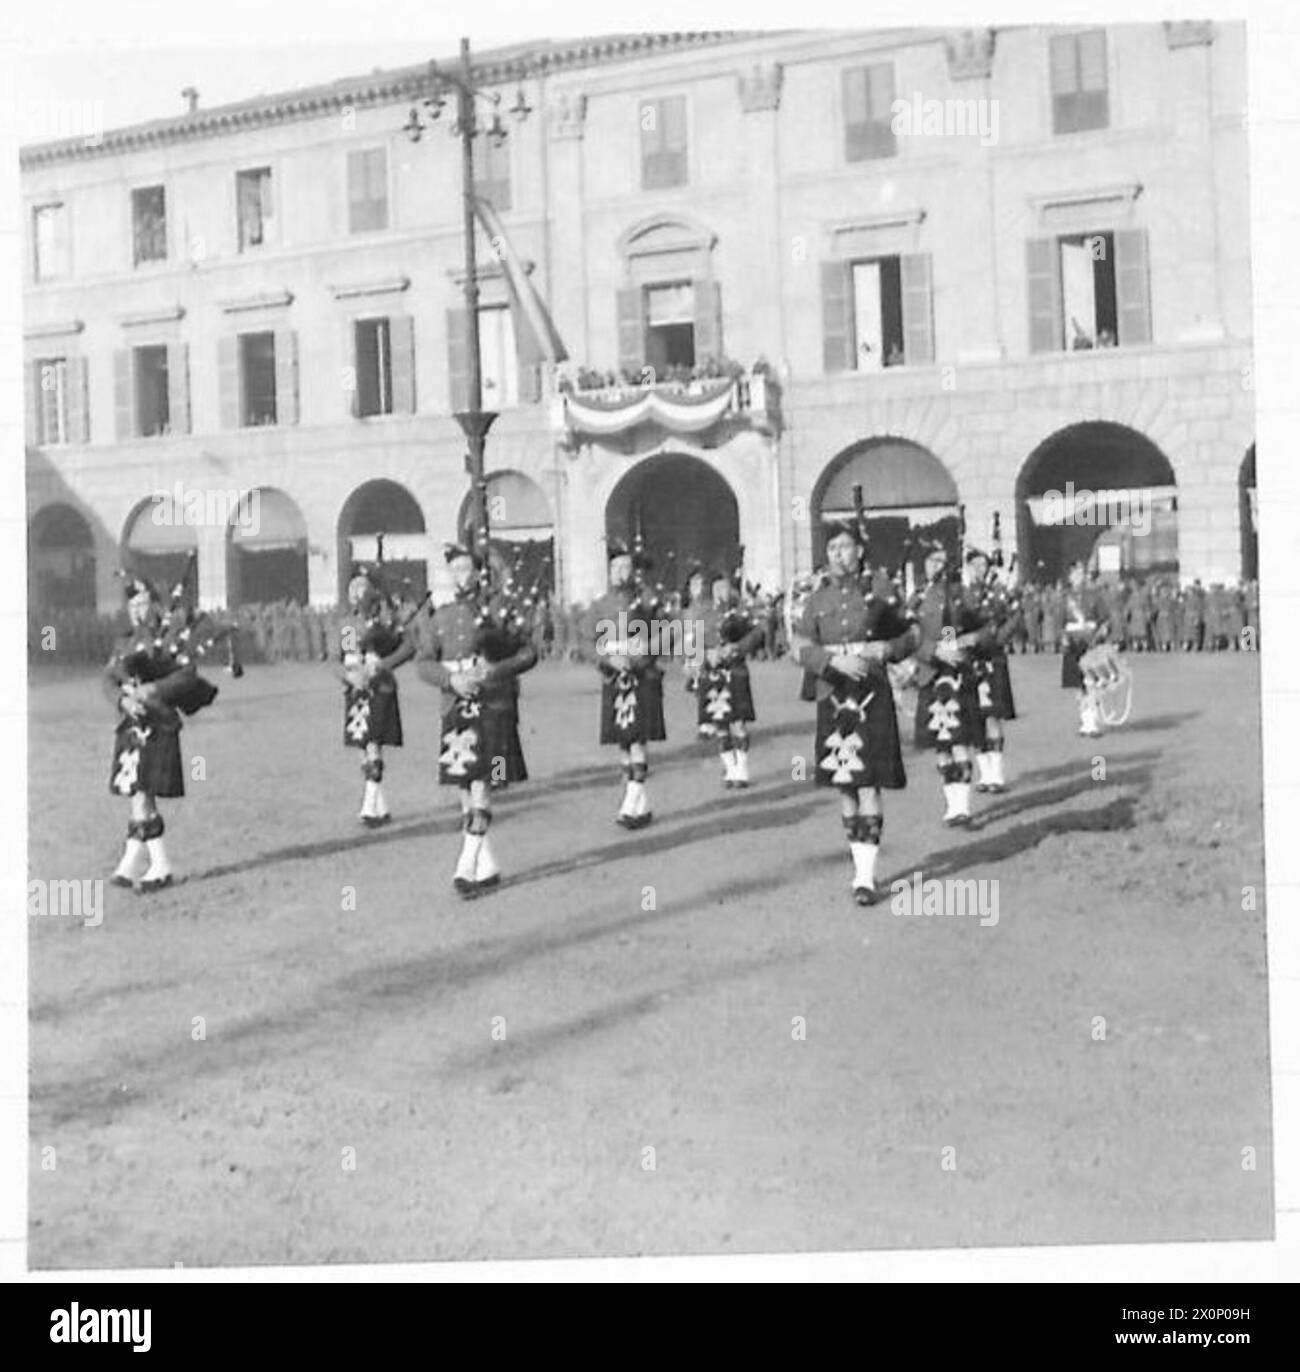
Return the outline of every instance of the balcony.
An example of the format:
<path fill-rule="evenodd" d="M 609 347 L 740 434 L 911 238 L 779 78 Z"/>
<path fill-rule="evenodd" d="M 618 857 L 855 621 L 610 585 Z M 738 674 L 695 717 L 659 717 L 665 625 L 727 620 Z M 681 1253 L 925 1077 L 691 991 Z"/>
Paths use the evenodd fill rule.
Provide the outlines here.
<path fill-rule="evenodd" d="M 645 425 L 673 433 L 717 439 L 741 427 L 772 435 L 780 431 L 779 386 L 769 367 L 762 361 L 749 370 L 734 364 L 700 370 L 698 375 L 663 381 L 639 381 L 625 374 L 621 378 L 583 368 L 559 379 L 550 412 L 553 429 L 570 448 L 597 441 L 624 436 Z"/>

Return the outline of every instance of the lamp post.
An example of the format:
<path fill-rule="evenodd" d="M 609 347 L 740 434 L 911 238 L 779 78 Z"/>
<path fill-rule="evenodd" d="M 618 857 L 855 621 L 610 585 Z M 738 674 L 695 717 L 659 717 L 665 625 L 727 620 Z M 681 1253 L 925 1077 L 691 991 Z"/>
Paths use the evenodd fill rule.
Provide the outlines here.
<path fill-rule="evenodd" d="M 498 148 L 509 135 L 500 115 L 500 95 L 484 93 L 474 86 L 468 39 L 461 38 L 459 72 L 442 69 L 433 61 L 428 68 L 434 91 L 422 102 L 431 121 L 438 121 L 447 103 L 442 90 L 449 85 L 456 91 L 456 118 L 450 133 L 460 141 L 463 209 L 464 297 L 468 374 L 467 409 L 454 413 L 467 441 L 466 467 L 471 481 L 471 547 L 486 559 L 488 550 L 489 522 L 486 494 L 485 441 L 497 413 L 483 410 L 478 308 L 480 295 L 476 262 L 474 140 L 482 133 Z M 418 106 L 412 106 L 404 130 L 413 143 L 419 143 L 425 128 Z M 520 122 L 531 113 L 521 84 L 511 114 Z M 485 130 L 480 124 L 475 103 L 480 99 L 491 104 L 491 122 Z"/>

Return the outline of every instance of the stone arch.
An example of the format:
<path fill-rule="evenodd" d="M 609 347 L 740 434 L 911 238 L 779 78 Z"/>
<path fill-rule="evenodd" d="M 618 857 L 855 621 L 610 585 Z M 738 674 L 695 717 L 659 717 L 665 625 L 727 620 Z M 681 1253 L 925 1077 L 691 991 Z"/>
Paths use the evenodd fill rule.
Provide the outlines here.
<path fill-rule="evenodd" d="M 30 605 L 43 609 L 83 609 L 93 611 L 96 607 L 96 558 L 94 534 L 89 520 L 70 503 L 56 502 L 43 506 L 32 514 L 28 527 L 28 596 Z"/>
<path fill-rule="evenodd" d="M 296 500 L 277 487 L 255 487 L 242 497 L 228 524 L 227 603 L 232 606 L 289 600 L 303 605 L 308 601 L 308 524 Z"/>
<path fill-rule="evenodd" d="M 1080 559 L 1105 573 L 1147 575 L 1176 574 L 1178 565 L 1176 473 L 1166 454 L 1146 433 L 1110 420 L 1087 419 L 1064 425 L 1039 441 L 1020 466 L 1015 485 L 1017 547 L 1025 574 L 1032 580 L 1058 581 L 1071 561 Z"/>
<path fill-rule="evenodd" d="M 833 457 L 820 474 L 811 493 L 809 513 L 812 524 L 814 562 L 819 565 L 824 561 L 826 522 L 854 517 L 853 487 L 860 486 L 869 523 L 872 562 L 891 571 L 909 564 L 917 567 L 923 556 L 918 545 L 923 540 L 936 537 L 947 543 L 955 554 L 958 535 L 959 488 L 948 466 L 925 445 L 890 433 L 855 441 Z"/>
<path fill-rule="evenodd" d="M 163 592 L 178 582 L 187 570 L 191 556 L 197 554 L 199 542 L 199 527 L 183 506 L 177 506 L 172 495 L 157 493 L 137 502 L 125 520 L 120 541 L 121 559 L 124 568 L 147 579 Z"/>
<path fill-rule="evenodd" d="M 376 478 L 356 487 L 345 500 L 337 521 L 337 561 L 339 596 L 344 600 L 353 562 L 382 560 L 393 590 L 407 591 L 419 599 L 428 586 L 428 570 L 425 517 L 418 501 L 406 486 L 387 478 Z"/>
<path fill-rule="evenodd" d="M 506 574 L 549 595 L 555 588 L 554 549 L 555 527 L 551 504 L 542 488 L 532 477 L 511 468 L 490 473 L 486 476 L 486 494 L 489 530 L 489 557 L 499 574 Z M 473 528 L 472 492 L 462 502 L 457 524 L 458 534 L 463 543 L 468 543 Z"/>

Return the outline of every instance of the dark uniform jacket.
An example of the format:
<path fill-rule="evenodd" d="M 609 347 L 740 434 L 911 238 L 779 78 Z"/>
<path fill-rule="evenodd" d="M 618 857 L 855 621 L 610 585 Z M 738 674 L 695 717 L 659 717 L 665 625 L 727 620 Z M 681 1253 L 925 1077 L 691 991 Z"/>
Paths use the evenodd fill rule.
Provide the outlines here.
<path fill-rule="evenodd" d="M 935 656 L 935 649 L 946 637 L 951 640 L 969 635 L 975 636 L 967 650 L 968 654 L 989 652 L 997 645 L 997 631 L 990 612 L 979 592 L 972 588 L 948 585 L 940 581 L 930 583 L 919 595 L 913 611 L 919 630 L 919 641 L 915 653 L 919 666 L 917 679 L 920 686 L 927 686 L 938 673 L 943 661 Z"/>
<path fill-rule="evenodd" d="M 653 642 L 650 622 L 657 617 L 657 611 L 635 587 L 610 588 L 592 603 L 585 614 L 583 625 L 583 638 L 597 646 L 597 667 L 607 676 L 614 672 L 605 662 L 611 645 L 617 642 L 631 640 L 628 646 L 639 650 L 629 656 L 629 670 L 638 675 L 657 677 L 663 675 L 658 655 L 673 645 Z M 626 617 L 620 622 L 620 614 Z"/>
<path fill-rule="evenodd" d="M 417 670 L 421 678 L 442 690 L 444 707 L 449 708 L 456 698 L 450 684 L 452 675 L 465 669 L 466 662 L 479 659 L 486 675 L 477 698 L 486 707 L 514 708 L 518 698 L 518 676 L 537 663 L 537 651 L 524 629 L 514 633 L 492 627 L 502 614 L 500 602 L 477 591 L 459 594 L 454 601 L 438 606 L 425 621 L 421 630 Z"/>
<path fill-rule="evenodd" d="M 846 682 L 829 664 L 839 650 L 837 645 L 861 642 L 885 642 L 889 645 L 888 661 L 900 661 L 914 651 L 918 640 L 917 628 L 887 589 L 887 583 L 875 584 L 866 576 L 833 578 L 812 592 L 805 603 L 796 629 L 796 647 L 799 664 L 816 677 L 816 698 L 821 701 Z M 871 664 L 869 674 L 887 679 L 883 665 Z"/>
<path fill-rule="evenodd" d="M 102 685 L 109 702 L 120 708 L 120 689 L 129 682 L 153 684 L 157 696 L 146 705 L 145 718 L 166 729 L 177 730 L 181 723 L 177 702 L 186 699 L 197 676 L 196 668 L 185 652 L 162 637 L 162 629 L 147 625 L 132 629 L 122 636 L 104 670 Z"/>

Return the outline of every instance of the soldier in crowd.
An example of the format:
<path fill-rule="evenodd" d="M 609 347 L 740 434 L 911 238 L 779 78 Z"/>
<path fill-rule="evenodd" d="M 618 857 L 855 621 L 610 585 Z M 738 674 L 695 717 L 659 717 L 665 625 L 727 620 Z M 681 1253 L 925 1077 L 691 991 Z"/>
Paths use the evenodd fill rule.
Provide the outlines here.
<path fill-rule="evenodd" d="M 875 873 L 883 826 L 881 791 L 906 787 L 894 699 L 886 664 L 903 660 L 917 646 L 916 628 L 892 599 L 878 594 L 869 572 L 863 566 L 863 540 L 857 522 L 831 526 L 826 547 L 827 575 L 803 602 L 791 644 L 797 662 L 815 683 L 817 718 L 814 746 L 814 779 L 817 786 L 833 787 L 839 792 L 842 825 L 847 836 L 853 864 L 852 893 L 858 906 L 872 905 L 877 899 Z"/>
<path fill-rule="evenodd" d="M 415 647 L 393 622 L 387 592 L 376 569 L 358 568 L 346 588 L 351 615 L 339 631 L 339 675 L 344 683 L 344 745 L 363 749 L 363 796 L 359 819 L 367 829 L 387 825 L 392 819 L 382 788 L 385 765 L 383 749 L 402 746 L 403 734 L 395 670 L 414 655 Z"/>
<path fill-rule="evenodd" d="M 624 828 L 641 829 L 653 819 L 645 782 L 649 772 L 648 743 L 667 739 L 663 709 L 662 673 L 650 634 L 650 622 L 660 616 L 657 606 L 641 577 L 651 566 L 649 559 L 617 542 L 609 543 L 609 590 L 589 607 L 583 638 L 594 647 L 596 663 L 602 678 L 600 743 L 618 746 L 625 780 L 624 793 L 615 821 Z"/>
<path fill-rule="evenodd" d="M 944 825 L 963 826 L 971 822 L 972 758 L 985 738 L 972 650 L 989 651 L 995 639 L 986 614 L 953 583 L 948 555 L 942 544 L 934 543 L 927 549 L 924 565 L 926 582 L 912 610 L 921 634 L 916 651 L 918 692 L 914 741 L 917 750 L 934 750 L 945 802 Z"/>
<path fill-rule="evenodd" d="M 1060 651 L 1063 633 L 1064 611 L 1062 592 L 1058 585 L 1053 584 L 1044 589 L 1042 625 L 1042 640 L 1045 652 L 1053 653 Z"/>
<path fill-rule="evenodd" d="M 451 546 L 445 555 L 455 588 L 454 599 L 435 608 L 422 630 L 417 669 L 422 679 L 443 692 L 438 783 L 458 788 L 462 821 L 462 845 L 453 876 L 453 887 L 462 898 L 473 898 L 500 885 L 500 868 L 490 844 L 491 788 L 528 779 L 518 728 L 519 676 L 537 664 L 537 653 L 531 638 L 528 612 L 517 597 L 493 593 L 486 584 L 483 558 L 465 547 Z"/>
<path fill-rule="evenodd" d="M 687 667 L 688 681 L 697 698 L 700 736 L 716 738 L 723 769 L 724 788 L 744 789 L 750 785 L 748 724 L 756 720 L 747 658 L 762 641 L 763 629 L 739 602 L 732 578 L 714 571 L 697 570 L 691 575 L 682 611 L 689 614 L 691 641 Z"/>
<path fill-rule="evenodd" d="M 199 703 L 192 694 L 198 679 L 194 663 L 176 640 L 167 638 L 159 596 L 147 581 L 132 577 L 124 583 L 130 626 L 117 644 L 103 672 L 105 694 L 118 712 L 110 778 L 110 792 L 130 799 L 131 813 L 123 855 L 110 880 L 115 886 L 130 887 L 136 882 L 140 860 L 147 854 L 148 864 L 137 889 L 146 894 L 172 885 L 173 875 L 164 844 L 165 824 L 156 804 L 159 798 L 181 798 L 184 794 L 184 778 L 179 746 L 182 702 L 192 711 L 209 702 L 215 690 Z"/>

